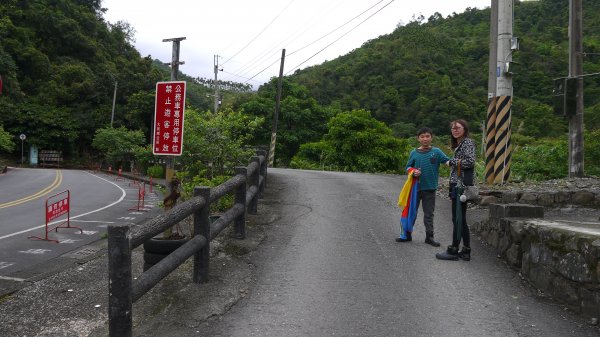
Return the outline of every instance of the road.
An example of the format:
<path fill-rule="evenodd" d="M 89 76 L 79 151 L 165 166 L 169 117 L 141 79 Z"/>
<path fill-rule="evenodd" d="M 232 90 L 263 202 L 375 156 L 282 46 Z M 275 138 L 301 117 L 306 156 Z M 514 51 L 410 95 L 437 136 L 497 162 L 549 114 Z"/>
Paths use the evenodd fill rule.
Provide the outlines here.
<path fill-rule="evenodd" d="M 157 205 L 158 197 L 154 194 L 148 194 L 144 204 L 137 211 L 138 186 L 125 179 L 115 179 L 115 176 L 78 170 L 36 169 L 23 169 L 15 168 L 0 176 L 0 281 L 25 281 L 56 267 L 48 261 L 56 261 L 57 257 L 66 256 L 76 259 L 95 253 L 101 249 L 89 245 L 101 239 L 106 230 L 107 225 L 114 223 L 135 223 L 148 216 L 147 212 Z M 68 215 L 63 215 L 48 223 L 49 232 L 47 238 L 54 241 L 38 240 L 46 238 L 46 220 L 45 216 L 46 202 L 50 205 L 65 198 L 68 193 L 52 196 L 69 190 L 70 200 L 70 210 Z M 69 226 L 78 228 L 60 228 L 53 230 L 58 225 L 65 226 L 68 218 Z"/>
<path fill-rule="evenodd" d="M 495 256 L 494 252 L 474 237 L 472 244 L 472 258 L 471 262 L 435 260 L 434 254 L 442 249 L 424 244 L 425 233 L 420 213 L 411 243 L 397 243 L 399 211 L 394 204 L 403 182 L 403 176 L 269 169 L 268 187 L 274 218 L 267 241 L 252 254 L 249 262 L 256 267 L 254 284 L 246 296 L 223 315 L 210 320 L 192 331 L 173 331 L 163 336 L 201 335 L 206 336 L 513 336 L 599 336 L 599 330 L 566 310 L 561 306 L 539 296 L 511 269 Z M 447 245 L 451 236 L 449 200 L 439 197 L 437 201 L 435 219 L 436 239 Z M 469 220 L 482 216 L 483 212 L 469 211 Z"/>

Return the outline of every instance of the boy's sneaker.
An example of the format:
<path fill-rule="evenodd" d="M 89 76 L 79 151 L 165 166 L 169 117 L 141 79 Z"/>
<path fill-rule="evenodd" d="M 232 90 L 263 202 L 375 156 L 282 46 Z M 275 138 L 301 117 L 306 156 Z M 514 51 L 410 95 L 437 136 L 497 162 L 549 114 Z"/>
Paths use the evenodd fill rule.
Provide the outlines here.
<path fill-rule="evenodd" d="M 426 236 L 425 243 L 435 247 L 439 247 L 440 245 L 440 243 L 435 241 L 433 238 L 433 235 L 431 235 L 427 234 Z"/>

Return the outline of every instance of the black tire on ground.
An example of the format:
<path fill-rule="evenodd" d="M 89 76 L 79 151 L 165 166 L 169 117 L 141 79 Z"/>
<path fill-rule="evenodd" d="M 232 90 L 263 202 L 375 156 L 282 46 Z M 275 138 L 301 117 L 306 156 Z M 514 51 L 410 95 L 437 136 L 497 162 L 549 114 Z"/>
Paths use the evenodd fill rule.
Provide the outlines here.
<path fill-rule="evenodd" d="M 145 272 L 150 269 L 153 265 L 153 264 L 144 263 L 143 266 L 143 272 Z"/>
<path fill-rule="evenodd" d="M 168 239 L 160 239 L 152 238 L 143 243 L 145 253 L 146 252 L 160 254 L 168 254 L 172 252 L 181 246 L 189 240 L 187 238 L 183 239 L 172 240 Z"/>
<path fill-rule="evenodd" d="M 144 263 L 147 264 L 153 265 L 158 263 L 159 262 L 167 256 L 167 254 L 160 254 L 156 253 L 144 252 L 143 259 L 144 257 Z"/>

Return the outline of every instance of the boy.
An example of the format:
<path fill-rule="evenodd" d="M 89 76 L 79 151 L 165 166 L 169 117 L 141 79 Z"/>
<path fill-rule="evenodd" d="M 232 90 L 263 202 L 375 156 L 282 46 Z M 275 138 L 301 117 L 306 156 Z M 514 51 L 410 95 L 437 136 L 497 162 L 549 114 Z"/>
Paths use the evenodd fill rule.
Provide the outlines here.
<path fill-rule="evenodd" d="M 419 179 L 419 184 L 417 196 L 417 207 L 422 204 L 423 214 L 423 221 L 425 226 L 426 234 L 425 244 L 426 243 L 438 248 L 440 244 L 434 240 L 434 232 L 433 223 L 435 204 L 435 194 L 438 187 L 439 171 L 440 164 L 446 163 L 449 159 L 438 147 L 432 147 L 433 133 L 432 129 L 423 126 L 417 133 L 417 139 L 420 145 L 417 149 L 413 149 L 410 154 L 406 167 L 407 172 L 412 168 L 414 177 Z M 406 238 L 396 238 L 398 242 L 412 241 L 411 232 L 408 232 Z"/>

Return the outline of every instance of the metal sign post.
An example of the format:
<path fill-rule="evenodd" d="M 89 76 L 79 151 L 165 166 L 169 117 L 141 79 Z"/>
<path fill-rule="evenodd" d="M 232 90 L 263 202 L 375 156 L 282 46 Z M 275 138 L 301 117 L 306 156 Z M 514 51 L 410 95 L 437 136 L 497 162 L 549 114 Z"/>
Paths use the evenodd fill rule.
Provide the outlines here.
<path fill-rule="evenodd" d="M 23 143 L 26 138 L 26 135 L 24 134 L 20 134 L 21 146 L 21 166 L 23 166 L 24 158 L 24 156 Z"/>

